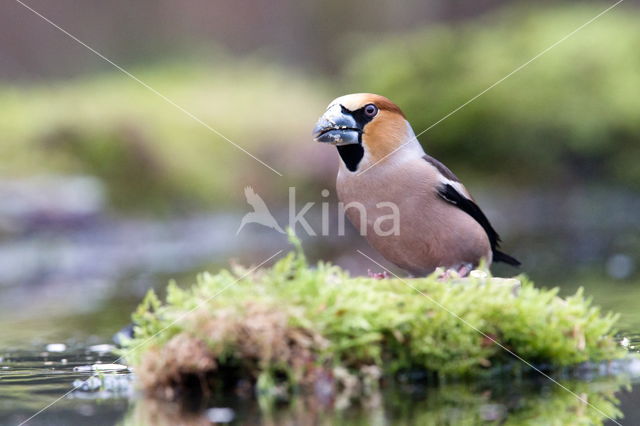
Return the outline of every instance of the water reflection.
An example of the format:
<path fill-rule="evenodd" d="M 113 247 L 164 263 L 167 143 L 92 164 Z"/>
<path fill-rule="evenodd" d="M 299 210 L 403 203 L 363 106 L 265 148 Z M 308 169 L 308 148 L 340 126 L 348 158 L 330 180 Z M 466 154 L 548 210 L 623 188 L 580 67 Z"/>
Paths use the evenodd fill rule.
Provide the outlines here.
<path fill-rule="evenodd" d="M 346 406 L 338 406 L 335 401 L 322 401 L 310 396 L 297 398 L 285 405 L 261 407 L 255 401 L 244 399 L 212 401 L 197 411 L 178 404 L 168 404 L 146 399 L 139 400 L 129 409 L 123 425 L 205 425 L 222 418 L 221 413 L 233 413 L 233 419 L 241 424 L 293 425 L 342 424 L 405 424 L 438 425 L 446 424 L 469 425 L 493 422 L 504 424 L 601 424 L 608 418 L 619 419 L 622 414 L 617 405 L 619 401 L 615 394 L 629 384 L 623 379 L 610 377 L 592 382 L 562 381 L 565 387 L 580 396 L 587 404 L 561 388 L 550 383 L 523 382 L 515 384 L 499 383 L 480 385 L 460 384 L 448 385 L 435 388 L 421 387 L 387 389 Z M 588 404 L 595 406 L 598 410 L 592 408 Z"/>
<path fill-rule="evenodd" d="M 132 375 L 129 371 L 105 373 L 83 385 L 79 383 L 91 377 L 92 373 L 87 373 L 86 368 L 98 363 L 111 363 L 116 357 L 105 347 L 75 348 L 61 352 L 49 352 L 43 346 L 40 350 L 4 352 L 0 354 L 0 424 L 15 425 L 22 423 L 37 412 L 61 397 L 64 397 L 28 423 L 29 425 L 48 424 L 83 424 L 91 417 L 91 423 L 100 424 L 112 424 L 124 414 L 133 396 Z"/>
<path fill-rule="evenodd" d="M 601 375 L 596 368 L 579 374 L 580 378 L 556 376 L 565 389 L 539 376 L 526 377 L 515 381 L 501 377 L 480 381 L 444 384 L 435 387 L 422 383 L 389 383 L 365 396 L 341 394 L 319 397 L 311 393 L 303 393 L 289 401 L 277 401 L 253 397 L 251 391 L 235 391 L 208 398 L 194 398 L 172 403 L 145 398 L 134 390 L 134 374 L 128 370 L 103 372 L 87 381 L 86 367 L 99 363 L 110 363 L 118 356 L 102 351 L 106 346 L 61 352 L 25 351 L 2 354 L 0 366 L 0 424 L 18 424 L 65 393 L 76 388 L 53 406 L 29 421 L 30 425 L 87 423 L 133 425 L 205 425 L 229 422 L 241 424 L 290 425 L 339 424 L 422 424 L 428 425 L 455 424 L 467 425 L 491 423 L 509 424 L 604 424 L 608 419 L 632 419 L 640 414 L 635 404 L 626 403 L 623 412 L 620 400 L 632 401 L 640 396 L 640 369 L 637 362 L 622 363 L 616 368 L 606 367 L 617 374 Z M 638 344 L 638 337 L 629 339 Z"/>

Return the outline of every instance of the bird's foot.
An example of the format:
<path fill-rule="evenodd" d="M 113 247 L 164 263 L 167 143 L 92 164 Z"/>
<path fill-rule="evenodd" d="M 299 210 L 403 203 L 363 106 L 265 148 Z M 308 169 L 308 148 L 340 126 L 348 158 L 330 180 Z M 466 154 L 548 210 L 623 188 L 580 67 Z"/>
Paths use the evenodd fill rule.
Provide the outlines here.
<path fill-rule="evenodd" d="M 470 263 L 464 263 L 459 266 L 457 270 L 460 277 L 467 277 L 474 268 L 474 265 Z"/>
<path fill-rule="evenodd" d="M 444 281 L 451 279 L 467 277 L 473 269 L 473 265 L 470 263 L 463 263 L 454 267 L 445 269 L 438 277 L 439 280 Z"/>
<path fill-rule="evenodd" d="M 373 272 L 370 270 L 368 270 L 368 274 L 369 278 L 378 279 L 387 279 L 391 277 L 391 276 L 387 271 L 377 272 Z"/>

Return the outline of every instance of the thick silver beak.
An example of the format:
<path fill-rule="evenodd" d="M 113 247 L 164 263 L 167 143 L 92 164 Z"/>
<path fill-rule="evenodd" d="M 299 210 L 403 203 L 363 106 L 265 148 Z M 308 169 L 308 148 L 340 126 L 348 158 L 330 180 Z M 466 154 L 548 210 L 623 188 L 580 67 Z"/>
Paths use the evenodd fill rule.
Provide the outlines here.
<path fill-rule="evenodd" d="M 334 105 L 326 111 L 324 115 L 319 119 L 313 131 L 313 137 L 316 142 L 330 143 L 339 146 L 343 145 L 356 144 L 360 142 L 360 135 L 362 131 L 358 126 L 354 118 L 349 114 L 343 113 L 340 105 Z"/>

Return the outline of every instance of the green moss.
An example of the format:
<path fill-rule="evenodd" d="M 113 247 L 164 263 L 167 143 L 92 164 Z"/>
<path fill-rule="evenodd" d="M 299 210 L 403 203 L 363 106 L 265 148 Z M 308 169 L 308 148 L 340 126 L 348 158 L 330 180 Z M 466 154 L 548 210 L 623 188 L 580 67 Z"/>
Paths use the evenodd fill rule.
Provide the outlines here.
<path fill-rule="evenodd" d="M 531 363 L 563 367 L 587 361 L 602 361 L 624 357 L 625 351 L 614 339 L 616 315 L 602 313 L 579 291 L 571 297 L 559 298 L 556 290 L 538 289 L 524 277 L 508 280 L 493 277 L 440 280 L 435 276 L 412 279 L 375 279 L 351 276 L 339 267 L 323 263 L 310 268 L 299 248 L 278 261 L 273 267 L 252 272 L 241 270 L 199 275 L 196 285 L 187 290 L 170 284 L 165 304 L 151 291 L 132 318 L 136 324 L 135 338 L 125 346 L 124 353 L 134 365 L 144 387 L 165 392 L 178 384 L 184 375 L 212 373 L 214 387 L 216 371 L 234 370 L 232 375 L 256 381 L 261 388 L 272 388 L 277 383 L 299 384 L 311 381 L 322 371 L 328 369 L 368 375 L 375 371 L 390 374 L 410 369 L 424 369 L 445 377 L 476 376 L 507 366 L 520 366 L 519 362 L 474 328 L 493 338 Z"/>

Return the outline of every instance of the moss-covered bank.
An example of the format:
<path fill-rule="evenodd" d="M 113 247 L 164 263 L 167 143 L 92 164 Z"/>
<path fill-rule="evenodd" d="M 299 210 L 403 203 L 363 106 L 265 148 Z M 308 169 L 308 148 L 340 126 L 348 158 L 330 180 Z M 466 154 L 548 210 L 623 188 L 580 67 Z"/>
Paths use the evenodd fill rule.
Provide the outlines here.
<path fill-rule="evenodd" d="M 240 380 L 264 390 L 283 389 L 291 385 L 302 385 L 324 380 L 344 387 L 356 376 L 363 385 L 377 384 L 380 378 L 404 371 L 425 370 L 443 377 L 475 376 L 507 370 L 509 374 L 519 374 L 527 368 L 492 341 L 497 341 L 535 365 L 569 366 L 584 362 L 609 360 L 624 357 L 625 351 L 614 339 L 616 315 L 603 313 L 579 292 L 568 298 L 559 297 L 556 290 L 537 289 L 528 279 L 506 280 L 488 276 L 442 281 L 435 276 L 407 280 L 351 277 L 339 267 L 323 263 L 310 267 L 298 245 L 297 251 L 288 254 L 269 269 L 223 271 L 215 275 L 203 274 L 192 288 L 184 290 L 171 283 L 165 304 L 150 292 L 133 317 L 136 324 L 135 337 L 125 345 L 126 358 L 134 365 L 143 388 L 166 397 L 172 397 L 177 389 L 199 382 L 207 389 L 236 384 Z"/>

